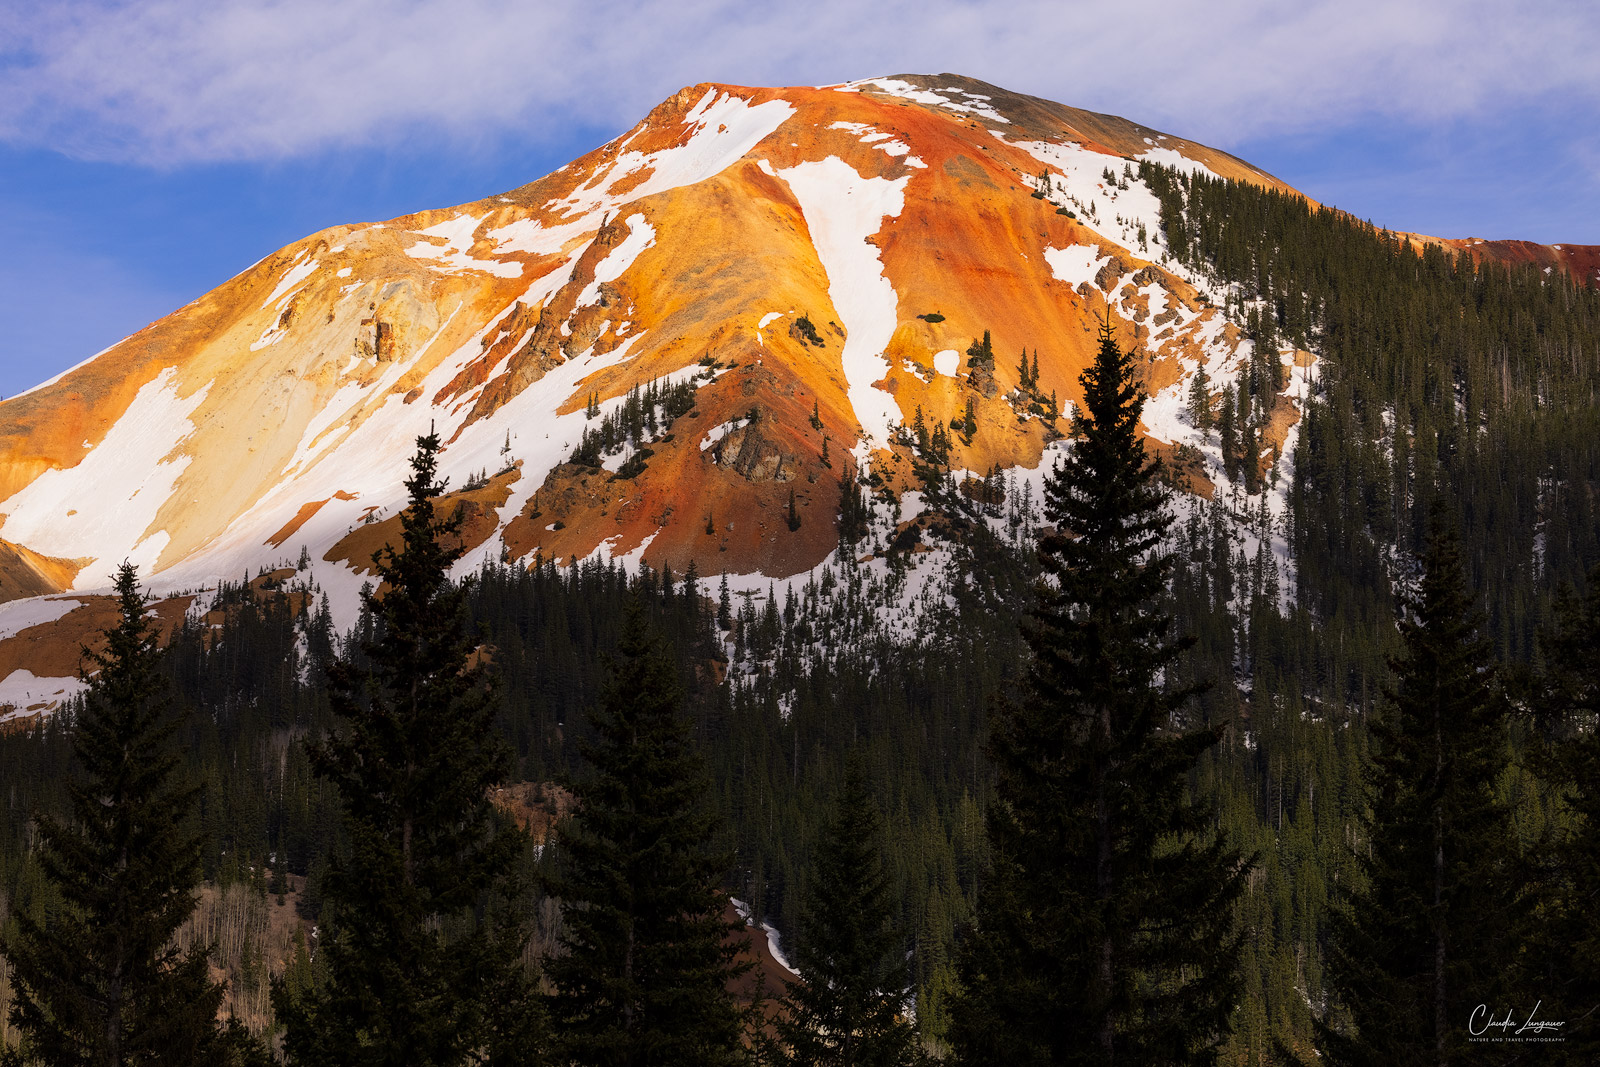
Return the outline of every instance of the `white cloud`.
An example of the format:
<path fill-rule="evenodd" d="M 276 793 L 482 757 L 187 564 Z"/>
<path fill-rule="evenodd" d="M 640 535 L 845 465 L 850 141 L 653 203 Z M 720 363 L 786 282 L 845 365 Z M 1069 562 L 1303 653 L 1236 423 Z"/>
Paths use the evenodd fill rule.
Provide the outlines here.
<path fill-rule="evenodd" d="M 1063 3 L 1058 0 L 879 0 L 817 0 L 806 5 L 725 0 L 595 0 L 561 3 L 502 0 L 62 0 L 42 5 L 0 0 L 0 140 L 51 147 L 79 157 L 167 165 L 204 161 L 281 159 L 348 143 L 392 143 L 416 133 L 465 140 L 508 133 L 531 138 L 578 123 L 626 126 L 680 85 L 713 79 L 757 85 L 832 82 L 885 73 L 954 71 L 1068 103 L 1109 111 L 1214 143 L 1349 122 L 1371 114 L 1425 121 L 1550 100 L 1591 119 L 1600 96 L 1600 16 L 1589 2 L 1522 3 L 1515 0 L 1230 0 L 1134 0 Z"/>

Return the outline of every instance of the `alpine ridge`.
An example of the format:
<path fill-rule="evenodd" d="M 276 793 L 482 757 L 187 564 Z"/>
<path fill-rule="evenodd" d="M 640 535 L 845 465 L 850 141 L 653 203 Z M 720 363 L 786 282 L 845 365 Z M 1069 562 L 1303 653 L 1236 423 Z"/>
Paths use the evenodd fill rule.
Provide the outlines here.
<path fill-rule="evenodd" d="M 1244 493 L 1187 415 L 1197 374 L 1221 396 L 1252 346 L 1214 283 L 1166 255 L 1158 200 L 1136 175 L 1140 160 L 1293 191 L 1234 156 L 1112 116 L 1082 111 L 953 75 L 906 75 L 817 88 L 687 87 L 625 134 L 539 180 L 499 196 L 377 223 L 336 226 L 294 243 L 95 357 L 0 406 L 0 720 L 40 712 L 76 689 L 68 662 L 105 607 L 95 594 L 126 559 L 162 594 L 194 594 L 219 580 L 307 561 L 342 626 L 353 619 L 373 551 L 396 536 L 405 459 L 416 437 L 435 427 L 444 441 L 439 464 L 464 512 L 462 574 L 490 561 L 579 560 L 598 553 L 701 574 L 730 573 L 752 588 L 809 571 L 838 550 L 841 484 L 871 486 L 884 522 L 914 520 L 921 508 L 917 435 L 937 427 L 957 483 L 971 492 L 992 471 L 1037 481 L 1065 426 L 1103 314 L 1140 354 L 1149 401 L 1143 430 L 1192 494 Z M 1310 352 L 1282 350 L 1286 382 L 1260 446 L 1263 473 L 1284 465 L 1317 364 Z M 1467 240 L 1439 242 L 1474 255 L 1542 265 L 1593 284 L 1600 249 Z M 1282 509 L 1276 477 L 1251 478 L 1259 508 Z"/>

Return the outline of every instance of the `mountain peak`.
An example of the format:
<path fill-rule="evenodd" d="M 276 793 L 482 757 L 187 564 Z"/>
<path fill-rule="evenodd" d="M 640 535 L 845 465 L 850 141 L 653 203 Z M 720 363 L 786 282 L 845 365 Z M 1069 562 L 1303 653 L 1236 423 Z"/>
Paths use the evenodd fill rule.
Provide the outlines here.
<path fill-rule="evenodd" d="M 958 481 L 1002 470 L 1033 478 L 1059 438 L 1093 349 L 1096 318 L 1110 311 L 1123 341 L 1141 349 L 1151 401 L 1145 427 L 1158 448 L 1195 447 L 1182 399 L 1201 366 L 1220 389 L 1249 345 L 1202 279 L 1167 258 L 1156 197 L 1137 178 L 1143 159 L 1285 189 L 1281 182 L 1226 153 L 1119 118 L 1068 107 L 956 75 L 906 75 L 822 87 L 752 88 L 707 83 L 679 89 L 628 132 L 550 174 L 502 195 L 377 223 L 334 227 L 296 242 L 56 380 L 0 404 L 0 534 L 18 558 L 74 562 L 28 565 L 31 584 L 0 584 L 0 598 L 104 587 L 114 564 L 129 558 L 158 589 L 192 589 L 306 553 L 347 615 L 403 499 L 404 463 L 416 436 L 436 426 L 447 442 L 439 460 L 467 517 L 465 572 L 487 559 L 572 561 L 599 553 L 683 569 L 783 578 L 808 570 L 836 551 L 842 485 L 863 482 L 889 507 L 919 499 L 918 466 L 935 440 Z M 1283 452 L 1298 414 L 1286 395 L 1265 463 Z M 1208 493 L 1222 472 L 1191 461 L 1193 490 Z M 994 360 L 972 354 L 988 332 Z"/>

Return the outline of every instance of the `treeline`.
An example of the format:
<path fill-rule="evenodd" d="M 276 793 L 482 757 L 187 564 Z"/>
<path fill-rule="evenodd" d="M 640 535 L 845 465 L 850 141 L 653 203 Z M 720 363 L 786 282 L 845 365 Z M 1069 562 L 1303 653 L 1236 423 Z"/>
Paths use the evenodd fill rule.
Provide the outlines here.
<path fill-rule="evenodd" d="M 1290 526 L 1299 601 L 1322 618 L 1372 626 L 1391 615 L 1389 587 L 1397 562 L 1420 555 L 1428 508 L 1435 498 L 1448 499 L 1461 515 L 1469 581 L 1484 594 L 1497 655 L 1522 662 L 1533 658 L 1537 627 L 1549 625 L 1555 589 L 1579 581 L 1600 553 L 1600 292 L 1562 274 L 1484 261 L 1431 244 L 1416 249 L 1409 241 L 1292 194 L 1143 163 L 1139 174 L 1160 199 L 1166 245 L 1176 260 L 1215 279 L 1238 320 L 1247 323 L 1258 356 L 1242 383 L 1245 418 L 1258 421 L 1283 381 L 1278 352 L 1288 346 L 1316 351 L 1319 369 L 1294 458 Z"/>

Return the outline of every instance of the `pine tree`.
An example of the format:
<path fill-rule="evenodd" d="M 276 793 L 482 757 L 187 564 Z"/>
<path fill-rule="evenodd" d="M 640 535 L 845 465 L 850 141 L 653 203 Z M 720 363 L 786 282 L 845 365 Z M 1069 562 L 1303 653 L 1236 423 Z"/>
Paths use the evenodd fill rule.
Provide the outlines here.
<path fill-rule="evenodd" d="M 985 330 L 983 338 L 972 343 L 966 351 L 969 358 L 969 367 L 981 367 L 993 370 L 994 364 L 994 358 L 992 341 L 989 329 Z"/>
<path fill-rule="evenodd" d="M 173 736 L 180 726 L 159 671 L 158 631 L 132 565 L 124 562 L 114 579 L 120 621 L 106 632 L 104 651 L 85 650 L 89 690 L 76 718 L 73 746 L 84 778 L 70 787 L 73 821 L 68 824 L 40 814 L 38 862 L 45 880 L 59 895 L 60 907 L 42 923 L 22 911 L 4 948 L 16 976 L 10 1023 L 23 1035 L 20 1049 L 0 1051 L 3 1063 L 117 1067 L 126 1064 L 203 1064 L 265 1061 L 265 1053 L 237 1023 L 219 1030 L 215 1019 L 225 990 L 210 979 L 205 945 L 180 954 L 172 936 L 192 913 L 201 876 L 201 840 L 192 826 L 200 788 L 184 780 Z"/>
<path fill-rule="evenodd" d="M 338 790 L 351 845 L 348 857 L 338 858 L 324 879 L 327 908 L 319 949 L 329 980 L 298 1001 L 279 991 L 278 1010 L 287 1027 L 284 1049 L 294 1064 L 430 1065 L 465 1063 L 494 1046 L 497 1030 L 532 1030 L 536 999 L 521 965 L 522 933 L 494 902 L 516 892 L 513 869 L 526 838 L 495 815 L 488 791 L 507 777 L 508 753 L 493 732 L 495 701 L 487 666 L 469 664 L 475 643 L 466 635 L 464 589 L 448 580 L 448 567 L 462 554 L 456 534 L 461 519 L 436 516 L 438 436 L 418 438 L 399 550 L 387 545 L 372 557 L 382 588 L 364 593 L 364 605 L 378 623 L 376 638 L 330 666 L 331 701 L 343 727 L 308 748 L 315 771 Z"/>
<path fill-rule="evenodd" d="M 692 557 L 684 573 L 681 591 L 684 602 L 692 618 L 698 618 L 700 607 L 700 591 L 699 572 L 697 563 Z"/>
<path fill-rule="evenodd" d="M 1085 403 L 1074 419 L 1075 448 L 1046 480 L 1046 512 L 1059 531 L 1040 539 L 1039 562 L 1046 576 L 1025 637 L 1032 651 L 1025 698 L 997 708 L 989 743 L 997 790 L 987 821 L 993 865 L 979 899 L 979 926 L 961 961 L 965 994 L 956 1006 L 951 1035 L 961 1062 L 1025 1064 L 1184 1064 L 1213 1062 L 1239 992 L 1238 939 L 1231 920 L 1246 866 L 1214 825 L 1210 806 L 1188 795 L 1188 775 L 1221 729 L 1181 730 L 1183 709 L 1199 687 L 1163 687 L 1162 679 L 1191 641 L 1169 638 L 1170 621 L 1160 606 L 1173 564 L 1162 548 L 1170 524 L 1164 488 L 1135 431 L 1143 407 L 1131 359 L 1118 348 L 1108 320 L 1101 329 L 1099 355 L 1081 378 Z"/>
<path fill-rule="evenodd" d="M 1228 390 L 1224 390 L 1218 422 L 1219 444 L 1224 466 L 1224 472 L 1229 481 L 1238 481 L 1240 462 L 1238 439 L 1232 397 Z"/>
<path fill-rule="evenodd" d="M 1391 664 L 1396 680 L 1386 694 L 1388 708 L 1373 728 L 1377 749 L 1369 780 L 1370 816 L 1358 862 L 1367 880 L 1335 916 L 1328 962 L 1329 979 L 1349 1026 L 1320 1026 L 1318 1036 L 1326 1062 L 1344 1066 L 1470 1063 L 1486 1047 L 1468 1044 L 1470 1018 L 1477 1004 L 1497 1005 L 1504 972 L 1516 956 L 1517 905 L 1512 867 L 1515 832 L 1506 810 L 1496 799 L 1495 786 L 1506 764 L 1505 703 L 1494 688 L 1490 648 L 1480 632 L 1482 620 L 1468 596 L 1458 541 L 1441 504 L 1430 515 L 1422 576 L 1400 622 L 1405 652 Z"/>
<path fill-rule="evenodd" d="M 1193 425 L 1203 433 L 1208 433 L 1212 425 L 1212 414 L 1209 390 L 1209 377 L 1202 365 L 1197 371 L 1191 383 L 1189 399 L 1190 414 Z"/>
<path fill-rule="evenodd" d="M 678 716 L 680 693 L 673 662 L 636 596 L 629 604 L 618 651 L 599 706 L 590 710 L 595 739 L 582 747 L 590 772 L 575 788 L 579 808 L 559 830 L 561 869 L 547 887 L 563 904 L 565 954 L 550 960 L 551 1010 L 561 1061 L 596 1067 L 642 1067 L 739 1062 L 744 1019 L 726 985 L 745 969 L 733 963 L 738 948 L 728 939 L 743 927 L 722 918 L 728 900 L 719 883 L 731 860 L 711 847 L 716 824 L 707 804 L 708 783 L 702 761 L 692 746 L 688 723 Z"/>
<path fill-rule="evenodd" d="M 1557 604 L 1557 628 L 1544 640 L 1550 664 L 1542 689 L 1540 710 L 1554 744 L 1541 762 L 1546 775 L 1561 791 L 1567 818 L 1555 835 L 1544 892 L 1539 954 L 1546 963 L 1532 977 L 1538 988 L 1549 988 L 1553 995 L 1547 1017 L 1567 1022 L 1560 1047 L 1549 1050 L 1573 1064 L 1600 1061 L 1600 930 L 1594 918 L 1600 903 L 1600 566 L 1590 572 L 1584 597 L 1564 595 Z"/>
<path fill-rule="evenodd" d="M 799 918 L 799 939 L 792 955 L 804 980 L 788 983 L 778 1030 L 791 1062 L 799 1067 L 895 1067 L 914 1062 L 914 1032 L 904 1016 L 907 980 L 903 939 L 894 927 L 895 906 L 882 860 L 882 826 L 859 761 L 852 758 L 841 789 L 817 844 Z"/>

